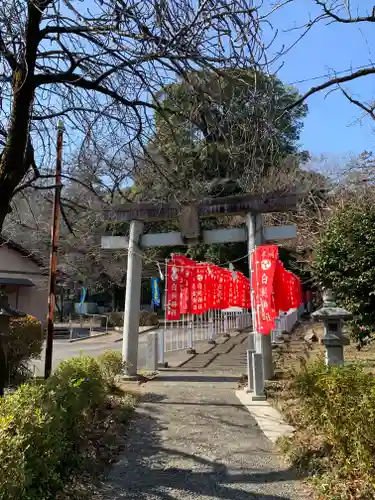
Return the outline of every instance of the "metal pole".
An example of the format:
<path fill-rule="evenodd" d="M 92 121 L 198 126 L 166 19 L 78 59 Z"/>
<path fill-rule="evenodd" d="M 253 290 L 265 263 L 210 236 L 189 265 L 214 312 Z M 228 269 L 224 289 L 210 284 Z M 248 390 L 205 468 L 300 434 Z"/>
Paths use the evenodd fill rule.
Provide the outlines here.
<path fill-rule="evenodd" d="M 53 338 L 55 305 L 56 299 L 56 282 L 57 260 L 57 254 L 59 237 L 60 221 L 61 180 L 62 162 L 63 136 L 64 128 L 62 120 L 59 120 L 57 130 L 57 153 L 55 175 L 55 185 L 51 234 L 50 268 L 49 277 L 48 311 L 47 326 L 46 352 L 45 357 L 45 376 L 46 380 L 50 376 L 52 367 Z"/>
<path fill-rule="evenodd" d="M 167 349 L 167 310 L 168 288 L 168 259 L 165 259 L 165 263 L 164 278 L 165 282 L 164 299 L 164 335 L 163 333 L 164 340 L 163 344 L 164 352 L 166 352 L 171 349 Z M 164 354 L 163 352 L 163 356 L 164 358 Z"/>

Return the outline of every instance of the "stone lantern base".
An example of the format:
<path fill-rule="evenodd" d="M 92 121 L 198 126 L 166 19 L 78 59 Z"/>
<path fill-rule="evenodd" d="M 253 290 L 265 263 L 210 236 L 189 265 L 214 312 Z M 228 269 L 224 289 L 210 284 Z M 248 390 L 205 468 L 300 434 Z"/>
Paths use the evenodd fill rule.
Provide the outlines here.
<path fill-rule="evenodd" d="M 345 364 L 344 363 L 344 349 L 342 345 L 339 345 L 335 346 L 326 346 L 325 360 L 327 365 L 336 365 L 336 366 Z"/>

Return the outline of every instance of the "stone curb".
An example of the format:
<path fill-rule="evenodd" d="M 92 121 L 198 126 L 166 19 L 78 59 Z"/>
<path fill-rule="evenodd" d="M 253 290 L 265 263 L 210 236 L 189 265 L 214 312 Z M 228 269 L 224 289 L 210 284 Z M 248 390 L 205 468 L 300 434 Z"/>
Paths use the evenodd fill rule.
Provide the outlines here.
<path fill-rule="evenodd" d="M 271 406 L 267 400 L 259 401 L 253 400 L 251 393 L 247 393 L 245 388 L 241 390 L 236 390 L 235 393 L 241 403 L 255 419 L 258 425 L 266 437 L 274 444 L 275 444 L 280 437 L 287 436 L 292 436 L 295 431 L 293 427 L 287 424 L 278 410 Z"/>
<path fill-rule="evenodd" d="M 146 333 L 148 333 L 152 331 L 156 330 L 160 328 L 160 325 L 156 325 L 154 326 L 148 327 L 150 328 L 141 332 L 139 332 L 139 335 Z M 123 337 L 119 337 L 121 338 L 114 340 L 114 342 L 121 342 L 123 339 Z"/>
<path fill-rule="evenodd" d="M 73 339 L 69 339 L 69 343 L 73 343 L 75 342 L 87 340 L 91 340 L 99 337 L 108 336 L 109 334 L 109 332 L 103 332 L 101 333 L 100 333 L 86 337 L 82 337 Z"/>

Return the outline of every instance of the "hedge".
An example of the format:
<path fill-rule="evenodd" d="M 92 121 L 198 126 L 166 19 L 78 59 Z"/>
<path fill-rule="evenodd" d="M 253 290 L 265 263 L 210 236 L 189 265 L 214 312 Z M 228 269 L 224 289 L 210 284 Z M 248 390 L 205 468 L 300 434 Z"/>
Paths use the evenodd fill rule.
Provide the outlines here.
<path fill-rule="evenodd" d="M 39 358 L 41 354 L 43 346 L 43 334 L 41 322 L 31 315 L 24 316 L 26 317 L 11 318 L 9 326 L 9 338 L 7 348 L 7 358 L 8 380 L 13 385 L 25 380 L 31 373 L 28 365 L 30 360 Z"/>
<path fill-rule="evenodd" d="M 103 327 L 108 326 L 109 328 L 118 327 L 122 327 L 124 322 L 124 312 L 112 312 L 105 316 L 101 317 L 101 326 Z M 157 326 L 159 323 L 159 321 L 157 313 L 148 311 L 140 311 L 139 316 L 139 326 Z"/>
<path fill-rule="evenodd" d="M 105 404 L 109 386 L 113 383 L 121 367 L 118 354 L 111 355 L 107 354 L 103 365 L 103 358 L 96 359 L 85 356 L 68 360 L 61 363 L 51 378 L 45 383 L 24 384 L 12 394 L 0 399 L 0 500 L 52 500 L 63 486 L 68 475 L 80 462 L 80 444 L 94 420 L 97 410 Z"/>
<path fill-rule="evenodd" d="M 292 392 L 298 403 L 294 414 L 292 423 L 297 427 L 297 432 L 292 439 L 286 439 L 282 444 L 296 466 L 302 469 L 313 477 L 321 497 L 337 500 L 375 498 L 375 379 L 372 373 L 367 373 L 361 365 L 351 364 L 335 367 L 327 367 L 322 359 L 303 367 L 291 384 Z"/>

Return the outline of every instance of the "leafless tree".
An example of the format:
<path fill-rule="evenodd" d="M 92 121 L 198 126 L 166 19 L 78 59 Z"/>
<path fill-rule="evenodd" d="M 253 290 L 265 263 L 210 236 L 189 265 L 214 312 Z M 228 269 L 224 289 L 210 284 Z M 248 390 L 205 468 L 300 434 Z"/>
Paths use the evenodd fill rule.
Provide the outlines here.
<path fill-rule="evenodd" d="M 126 249 L 113 252 L 108 252 L 101 249 L 101 236 L 105 233 L 107 225 L 102 212 L 109 204 L 126 199 L 130 201 L 132 197 L 131 189 L 123 189 L 120 196 L 112 193 L 107 187 L 111 184 L 101 183 L 99 174 L 103 171 L 110 175 L 112 170 L 116 172 L 116 167 L 110 165 L 111 155 L 107 161 L 102 157 L 91 154 L 86 150 L 84 155 L 77 155 L 70 165 L 65 165 L 65 169 L 74 177 L 74 181 L 67 181 L 64 187 L 63 208 L 64 217 L 61 221 L 58 263 L 59 280 L 73 287 L 81 285 L 89 287 L 91 292 L 110 288 L 112 284 L 123 287 L 127 261 L 127 253 Z M 13 199 L 13 210 L 5 219 L 3 229 L 5 241 L 12 240 L 24 247 L 30 254 L 37 257 L 44 265 L 46 272 L 49 266 L 51 209 L 53 201 L 53 189 L 33 189 L 29 187 L 17 193 Z M 145 264 L 145 274 L 155 273 L 154 255 L 151 250 L 144 256 Z"/>
<path fill-rule="evenodd" d="M 375 22 L 375 5 L 371 10 L 360 2 L 351 2 L 348 0 L 311 0 L 311 4 L 319 8 L 320 12 L 314 17 L 308 19 L 304 25 L 299 27 L 300 32 L 297 40 L 293 45 L 306 36 L 309 31 L 312 30 L 317 23 L 348 25 L 357 25 L 359 29 L 365 25 L 373 25 Z M 332 77 L 328 77 L 323 83 L 313 86 L 291 106 L 296 106 L 307 100 L 311 96 L 319 92 L 337 90 L 341 91 L 346 98 L 353 104 L 360 108 L 363 113 L 370 115 L 371 118 L 375 120 L 375 100 L 363 101 L 358 98 L 342 85 L 346 83 L 351 82 L 364 77 L 375 74 L 375 67 L 370 60 L 367 65 L 364 65 L 343 71 L 332 71 Z M 281 8 L 286 4 L 293 4 L 294 0 L 288 0 L 277 5 L 277 8 Z"/>
<path fill-rule="evenodd" d="M 34 186 L 45 189 L 53 184 L 44 182 L 51 179 L 56 121 L 63 117 L 66 127 L 66 146 L 73 150 L 80 144 L 94 142 L 101 147 L 110 148 L 114 158 L 128 158 L 109 180 L 117 186 L 130 174 L 133 150 L 143 147 L 153 127 L 153 114 L 158 105 L 156 94 L 166 83 L 199 69 L 206 68 L 219 72 L 221 67 L 259 67 L 267 63 L 265 49 L 260 40 L 261 26 L 265 21 L 251 0 L 205 0 L 198 2 L 191 0 L 92 0 L 4 0 L 0 7 L 0 144 L 2 148 L 0 160 L 0 229 L 10 209 L 12 198 L 25 187 Z M 71 179 L 72 175 L 65 172 L 63 177 Z M 103 176 L 98 175 L 98 184 L 103 181 Z"/>

